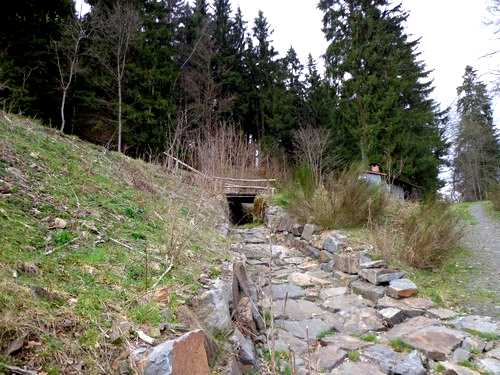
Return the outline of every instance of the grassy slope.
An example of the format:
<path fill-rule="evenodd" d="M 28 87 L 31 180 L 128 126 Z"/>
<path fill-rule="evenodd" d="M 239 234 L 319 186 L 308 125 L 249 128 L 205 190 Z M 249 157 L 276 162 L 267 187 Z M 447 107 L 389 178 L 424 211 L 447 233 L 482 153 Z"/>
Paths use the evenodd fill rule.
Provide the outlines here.
<path fill-rule="evenodd" d="M 8 183 L 13 186 L 11 194 L 0 195 L 0 353 L 4 353 L 13 340 L 21 338 L 22 349 L 9 356 L 0 354 L 0 371 L 2 362 L 11 365 L 23 365 L 50 373 L 112 373 L 113 362 L 124 349 L 123 344 L 113 344 L 109 338 L 113 321 L 128 320 L 153 335 L 160 322 L 176 322 L 176 308 L 199 290 L 197 278 L 201 271 L 217 274 L 217 265 L 226 255 L 224 242 L 212 229 L 220 214 L 215 204 L 208 204 L 202 193 L 182 183 L 156 166 L 127 158 L 71 137 L 62 137 L 52 130 L 40 126 L 29 120 L 0 113 L 0 188 Z M 151 288 L 173 258 L 174 266 L 155 288 L 167 287 L 169 297 L 162 303 L 155 302 Z M 68 221 L 65 229 L 50 229 L 56 217 Z"/>

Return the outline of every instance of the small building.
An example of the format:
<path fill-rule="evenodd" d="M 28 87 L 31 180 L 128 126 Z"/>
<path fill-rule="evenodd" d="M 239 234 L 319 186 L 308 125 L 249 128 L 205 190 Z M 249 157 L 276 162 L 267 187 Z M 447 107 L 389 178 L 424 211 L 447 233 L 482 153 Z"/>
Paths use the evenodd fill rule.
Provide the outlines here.
<path fill-rule="evenodd" d="M 380 168 L 379 164 L 374 163 L 370 165 L 370 170 L 365 172 L 364 173 L 363 177 L 368 183 L 381 186 L 393 195 L 395 198 L 403 200 L 415 199 L 420 196 L 421 188 L 415 185 L 403 180 L 399 178 L 391 178 L 385 173 L 380 172 Z"/>

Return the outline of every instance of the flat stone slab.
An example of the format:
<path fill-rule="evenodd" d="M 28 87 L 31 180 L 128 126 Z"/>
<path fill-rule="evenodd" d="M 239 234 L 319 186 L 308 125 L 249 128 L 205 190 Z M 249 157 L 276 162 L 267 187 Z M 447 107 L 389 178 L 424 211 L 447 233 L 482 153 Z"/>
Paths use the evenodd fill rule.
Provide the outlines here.
<path fill-rule="evenodd" d="M 500 360 L 499 360 L 492 358 L 486 358 L 478 360 L 479 364 L 480 368 L 481 368 L 489 374 L 496 375 L 500 375 Z"/>
<path fill-rule="evenodd" d="M 333 259 L 335 263 L 335 269 L 348 274 L 357 274 L 359 270 L 359 253 L 353 253 L 351 254 L 334 254 Z"/>
<path fill-rule="evenodd" d="M 353 275 L 337 270 L 336 269 L 333 273 L 335 281 L 340 285 L 343 286 L 349 286 L 351 282 L 352 282 L 359 279 L 359 276 L 356 274 L 351 274 Z"/>
<path fill-rule="evenodd" d="M 445 375 L 480 375 L 480 373 L 476 371 L 470 369 L 450 362 L 440 362 L 440 363 L 446 370 Z"/>
<path fill-rule="evenodd" d="M 333 345 L 327 345 L 329 346 L 319 348 L 318 350 L 314 351 L 311 357 L 311 368 L 317 371 L 329 371 L 338 366 L 347 356 L 347 352 Z"/>
<path fill-rule="evenodd" d="M 368 307 L 357 308 L 346 311 L 340 311 L 335 317 L 340 320 L 333 325 L 337 331 L 348 334 L 363 334 L 370 331 L 380 331 L 386 329 L 383 321 L 375 309 Z"/>
<path fill-rule="evenodd" d="M 411 297 L 417 294 L 417 286 L 411 280 L 407 279 L 398 279 L 390 281 L 390 282 L 386 292 L 388 296 L 398 299 L 401 298 L 406 298 Z"/>
<path fill-rule="evenodd" d="M 366 300 L 359 296 L 355 295 L 347 294 L 349 295 L 345 295 L 335 296 L 326 300 L 322 302 L 321 306 L 331 312 L 336 312 L 344 310 L 351 310 L 356 308 L 360 308 L 367 307 L 368 305 Z"/>
<path fill-rule="evenodd" d="M 285 320 L 276 320 L 275 325 L 287 331 L 292 335 L 300 339 L 306 339 L 307 335 L 309 336 L 309 339 L 313 339 L 322 333 L 329 330 L 333 328 L 331 325 L 322 320 L 318 318 L 313 318 L 299 321 Z"/>
<path fill-rule="evenodd" d="M 271 285 L 271 295 L 274 300 L 281 300 L 286 298 L 291 299 L 296 299 L 305 296 L 304 289 L 294 284 L 288 284 Z"/>
<path fill-rule="evenodd" d="M 405 314 L 399 309 L 395 308 L 386 308 L 378 311 L 378 312 L 384 320 L 384 321 L 388 323 L 388 325 L 392 327 L 393 326 L 402 323 L 406 318 Z"/>
<path fill-rule="evenodd" d="M 379 367 L 375 365 L 370 363 L 360 362 L 344 362 L 343 364 L 333 370 L 330 374 L 335 375 L 364 375 L 362 374 L 371 375 L 384 375 L 385 373 L 381 371 Z"/>
<path fill-rule="evenodd" d="M 427 372 L 423 365 L 419 355 L 416 351 L 406 354 L 397 353 L 390 347 L 381 344 L 377 344 L 362 350 L 361 357 L 375 364 L 379 367 L 386 373 L 390 374 L 419 375 L 425 375 Z"/>
<path fill-rule="evenodd" d="M 371 268 L 367 269 L 359 269 L 359 276 L 364 279 L 375 285 L 381 285 L 379 284 L 389 283 L 390 281 L 399 279 L 405 276 L 403 272 L 388 269 L 380 268 Z"/>
<path fill-rule="evenodd" d="M 359 339 L 359 338 L 343 334 L 336 334 L 331 336 L 327 336 L 321 339 L 322 342 L 329 345 L 333 345 L 341 349 L 348 351 L 353 351 L 361 349 L 369 346 L 372 344 Z"/>
<path fill-rule="evenodd" d="M 410 318 L 418 316 L 425 314 L 428 310 L 434 306 L 433 302 L 428 299 L 424 298 L 416 297 L 412 297 L 404 299 L 395 299 L 389 296 L 385 296 L 377 301 L 377 308 L 389 308 L 387 307 L 397 308 L 403 311 Z"/>
<path fill-rule="evenodd" d="M 403 341 L 415 348 L 423 352 L 431 359 L 439 361 L 443 361 L 458 347 L 459 347 L 466 335 L 463 332 L 440 326 L 431 326 L 419 330 L 402 337 Z"/>
<path fill-rule="evenodd" d="M 403 323 L 396 326 L 385 333 L 384 336 L 387 340 L 391 340 L 397 338 L 401 338 L 405 336 L 413 333 L 425 328 L 433 326 L 440 326 L 440 322 L 436 320 L 421 316 L 415 317 L 408 320 Z"/>
<path fill-rule="evenodd" d="M 458 313 L 454 311 L 448 309 L 440 308 L 432 308 L 427 311 L 430 316 L 442 320 L 448 320 L 457 317 Z"/>
<path fill-rule="evenodd" d="M 458 318 L 454 320 L 451 324 L 456 328 L 464 330 L 470 330 L 485 334 L 493 334 L 500 335 L 500 323 L 492 318 L 485 316 L 478 316 L 472 315 Z"/>
<path fill-rule="evenodd" d="M 294 272 L 287 277 L 289 282 L 301 287 L 323 286 L 331 284 L 330 281 L 313 276 L 306 273 Z"/>
<path fill-rule="evenodd" d="M 383 260 L 374 260 L 367 255 L 363 254 L 360 257 L 360 265 L 359 263 L 360 268 L 385 268 L 387 263 Z"/>
<path fill-rule="evenodd" d="M 279 300 L 273 302 L 273 311 L 275 318 L 279 319 L 302 320 L 312 318 L 326 314 L 327 313 L 317 305 L 312 302 L 305 300 Z"/>
<path fill-rule="evenodd" d="M 332 233 L 327 235 L 323 242 L 322 247 L 325 250 L 332 254 L 343 249 L 346 245 L 346 241 L 345 237 L 337 235 L 338 234 Z"/>
<path fill-rule="evenodd" d="M 359 280 L 351 282 L 350 287 L 355 294 L 360 295 L 365 298 L 375 303 L 381 298 L 385 295 L 385 287 L 381 286 L 376 286 L 370 283 Z"/>
<path fill-rule="evenodd" d="M 348 288 L 346 287 L 338 287 L 334 288 L 320 289 L 320 298 L 324 300 L 327 299 L 347 294 L 348 292 Z"/>
<path fill-rule="evenodd" d="M 287 331 L 278 328 L 275 332 L 276 336 L 274 344 L 276 352 L 288 352 L 291 348 L 299 356 L 307 350 L 307 345 L 305 341 L 296 337 Z"/>
<path fill-rule="evenodd" d="M 500 360 L 500 347 L 498 347 L 488 352 L 487 353 L 486 355 L 491 358 L 493 358 L 499 360 Z"/>

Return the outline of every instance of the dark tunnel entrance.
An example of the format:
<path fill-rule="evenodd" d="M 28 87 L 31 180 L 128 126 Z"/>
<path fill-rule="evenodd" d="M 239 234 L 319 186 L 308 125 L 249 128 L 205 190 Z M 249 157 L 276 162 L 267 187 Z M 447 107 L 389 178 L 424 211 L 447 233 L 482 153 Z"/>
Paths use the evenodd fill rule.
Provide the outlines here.
<path fill-rule="evenodd" d="M 248 224 L 253 222 L 252 210 L 255 199 L 255 195 L 227 195 L 227 198 L 229 210 L 229 217 L 231 224 L 236 225 L 243 225 Z"/>

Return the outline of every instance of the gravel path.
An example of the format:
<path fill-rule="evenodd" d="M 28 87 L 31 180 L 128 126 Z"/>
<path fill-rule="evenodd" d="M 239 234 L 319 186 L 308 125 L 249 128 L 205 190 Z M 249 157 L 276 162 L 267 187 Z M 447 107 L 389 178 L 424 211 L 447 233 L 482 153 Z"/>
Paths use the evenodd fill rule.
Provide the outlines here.
<path fill-rule="evenodd" d="M 489 217 L 481 203 L 477 203 L 471 207 L 470 211 L 477 221 L 476 225 L 470 225 L 464 238 L 464 242 L 465 246 L 474 252 L 474 263 L 481 271 L 471 287 L 471 291 L 481 289 L 497 296 L 480 302 L 470 308 L 476 313 L 493 316 L 500 316 L 500 307 L 499 303 L 500 299 L 500 223 Z"/>

